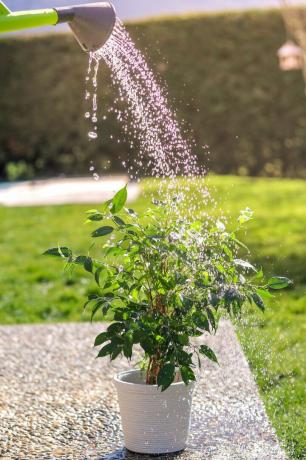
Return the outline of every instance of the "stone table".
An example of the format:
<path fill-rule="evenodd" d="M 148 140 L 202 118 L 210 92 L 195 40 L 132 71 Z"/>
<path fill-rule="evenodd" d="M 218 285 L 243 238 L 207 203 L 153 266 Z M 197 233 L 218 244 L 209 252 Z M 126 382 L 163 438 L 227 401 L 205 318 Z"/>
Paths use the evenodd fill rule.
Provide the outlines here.
<path fill-rule="evenodd" d="M 128 369 L 129 364 L 124 360 L 110 364 L 107 359 L 94 359 L 96 354 L 92 346 L 96 334 L 105 328 L 105 324 L 72 324 L 5 326 L 0 327 L 0 458 L 24 460 L 37 459 L 94 460 L 139 460 L 152 458 L 129 453 L 124 449 L 116 396 L 112 381 L 115 371 Z M 187 450 L 175 455 L 157 456 L 153 458 L 188 460 L 281 460 L 286 459 L 269 422 L 247 363 L 230 322 L 224 320 L 216 336 L 208 337 L 206 341 L 219 355 L 220 367 L 205 360 L 194 395 L 191 431 Z"/>

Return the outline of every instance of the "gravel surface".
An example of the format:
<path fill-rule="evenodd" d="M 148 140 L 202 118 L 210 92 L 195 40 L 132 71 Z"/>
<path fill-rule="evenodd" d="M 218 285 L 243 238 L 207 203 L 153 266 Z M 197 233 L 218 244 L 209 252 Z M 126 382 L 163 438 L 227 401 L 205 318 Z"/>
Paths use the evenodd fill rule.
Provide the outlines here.
<path fill-rule="evenodd" d="M 129 368 L 129 364 L 124 360 L 111 364 L 105 359 L 94 359 L 96 354 L 92 348 L 95 335 L 106 326 L 101 324 L 62 324 L 54 325 L 0 326 L 0 459 L 5 460 L 13 459 L 24 460 L 32 459 L 103 460 L 136 460 L 153 458 L 149 456 L 138 456 L 128 452 L 124 449 L 116 396 L 112 381 L 115 372 Z M 216 337 L 209 337 L 206 342 L 219 354 L 220 367 L 207 361 L 199 377 L 194 396 L 191 433 L 187 450 L 177 455 L 155 456 L 154 460 L 175 458 L 181 460 L 283 460 L 285 456 L 269 423 L 248 366 L 230 322 L 224 321 Z"/>

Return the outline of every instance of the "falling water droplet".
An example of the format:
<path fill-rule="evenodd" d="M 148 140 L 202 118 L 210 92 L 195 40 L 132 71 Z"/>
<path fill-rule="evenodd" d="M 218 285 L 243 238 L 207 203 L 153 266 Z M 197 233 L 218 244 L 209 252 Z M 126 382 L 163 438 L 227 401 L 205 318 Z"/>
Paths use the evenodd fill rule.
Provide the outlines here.
<path fill-rule="evenodd" d="M 216 203 L 211 199 L 210 194 L 202 178 L 206 173 L 205 169 L 199 165 L 198 158 L 199 154 L 196 150 L 197 146 L 185 124 L 183 129 L 179 121 L 177 113 L 169 102 L 167 91 L 161 87 L 153 72 L 149 67 L 142 53 L 138 50 L 121 22 L 117 20 L 113 34 L 104 46 L 90 55 L 94 76 L 92 92 L 92 121 L 96 124 L 97 90 L 97 69 L 98 63 L 102 58 L 110 69 L 113 83 L 118 93 L 113 105 L 106 112 L 113 113 L 122 127 L 123 139 L 133 150 L 138 152 L 136 158 L 129 160 L 129 167 L 124 160 L 121 165 L 126 168 L 130 179 L 139 180 L 139 176 L 145 174 L 157 178 L 157 193 L 162 193 L 166 201 L 170 202 L 175 194 L 179 196 L 175 204 L 175 211 L 181 213 L 180 208 L 185 208 L 188 218 L 193 219 L 195 215 L 199 218 L 204 216 L 203 203 L 211 202 L 214 207 Z M 189 181 L 177 182 L 177 178 L 182 176 L 187 178 L 192 177 L 192 188 Z M 95 125 L 90 134 L 90 139 L 95 139 L 97 135 Z M 108 138 L 114 139 L 113 133 Z M 101 119 L 106 120 L 106 114 Z M 116 139 L 119 144 L 121 139 Z M 201 147 L 197 149 L 201 152 Z"/>

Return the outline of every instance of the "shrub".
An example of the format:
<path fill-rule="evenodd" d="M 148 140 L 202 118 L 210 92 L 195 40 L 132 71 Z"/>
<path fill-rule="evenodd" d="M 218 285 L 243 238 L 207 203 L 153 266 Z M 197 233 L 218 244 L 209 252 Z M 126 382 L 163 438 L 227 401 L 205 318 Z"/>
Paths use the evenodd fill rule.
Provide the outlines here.
<path fill-rule="evenodd" d="M 217 358 L 213 350 L 204 344 L 197 345 L 190 339 L 200 336 L 205 332 L 215 333 L 220 319 L 224 314 L 239 318 L 243 313 L 243 306 L 248 302 L 264 310 L 264 298 L 272 295 L 268 291 L 282 289 L 292 283 L 287 278 L 274 276 L 264 283 L 263 272 L 257 270 L 249 261 L 238 258 L 238 248 L 245 247 L 236 237 L 235 232 L 228 232 L 221 221 L 209 226 L 200 220 L 188 221 L 180 217 L 178 199 L 174 197 L 166 203 L 154 200 L 155 209 L 149 209 L 141 219 L 132 209 L 125 208 L 127 193 L 126 187 L 121 190 L 99 210 L 88 210 L 87 221 L 101 225 L 90 234 L 94 240 L 102 238 L 102 245 L 99 260 L 88 255 L 75 255 L 67 246 L 48 249 L 45 254 L 63 258 L 69 267 L 80 266 L 94 277 L 97 287 L 88 297 L 84 308 L 91 306 L 93 318 L 99 311 L 104 315 L 110 314 L 113 320 L 107 330 L 96 337 L 95 346 L 101 346 L 98 357 L 108 356 L 113 360 L 122 354 L 131 360 L 134 345 L 140 344 L 143 353 L 147 384 L 158 384 L 163 391 L 173 382 L 178 371 L 186 384 L 195 379 L 195 361 L 201 366 L 201 355 L 217 363 Z M 252 217 L 252 212 L 247 208 L 238 218 L 238 228 L 243 227 Z"/>
<path fill-rule="evenodd" d="M 217 173 L 299 177 L 306 177 L 306 106 L 301 72 L 281 72 L 278 67 L 276 52 L 286 38 L 280 12 L 275 10 L 180 17 L 128 24 L 128 28 L 137 44 L 144 52 L 159 78 L 168 85 L 170 97 L 186 126 L 191 126 L 198 145 L 210 145 L 204 152 L 197 150 L 201 162 Z M 98 141 L 88 142 L 87 133 L 89 127 L 83 116 L 88 109 L 83 97 L 87 57 L 79 48 L 71 35 L 49 35 L 32 38 L 3 39 L 0 43 L 0 80 L 2 91 L 0 95 L 0 177 L 7 178 L 6 162 L 26 162 L 38 177 L 60 174 L 77 175 L 88 173 L 89 160 L 93 160 L 98 171 L 123 171 L 121 161 L 136 155 L 137 151 L 132 151 L 123 143 L 118 144 L 116 138 L 122 139 L 119 125 L 113 113 L 107 113 L 117 95 L 110 82 L 107 68 L 100 72 Z M 108 115 L 104 121 L 101 115 Z"/>

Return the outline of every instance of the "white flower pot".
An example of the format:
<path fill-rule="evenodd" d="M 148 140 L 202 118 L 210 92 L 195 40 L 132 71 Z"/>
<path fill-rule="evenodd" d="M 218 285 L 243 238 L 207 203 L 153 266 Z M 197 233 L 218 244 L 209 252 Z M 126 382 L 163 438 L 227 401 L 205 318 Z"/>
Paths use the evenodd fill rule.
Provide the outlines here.
<path fill-rule="evenodd" d="M 139 370 L 133 370 L 119 373 L 115 378 L 115 385 L 117 389 L 123 429 L 125 442 L 125 447 L 129 450 L 137 453 L 150 454 L 160 454 L 180 451 L 186 447 L 186 443 L 189 430 L 192 398 L 192 393 L 194 386 L 193 382 L 187 386 L 182 382 L 173 383 L 168 389 L 163 392 L 155 385 L 146 385 L 144 374 Z"/>

